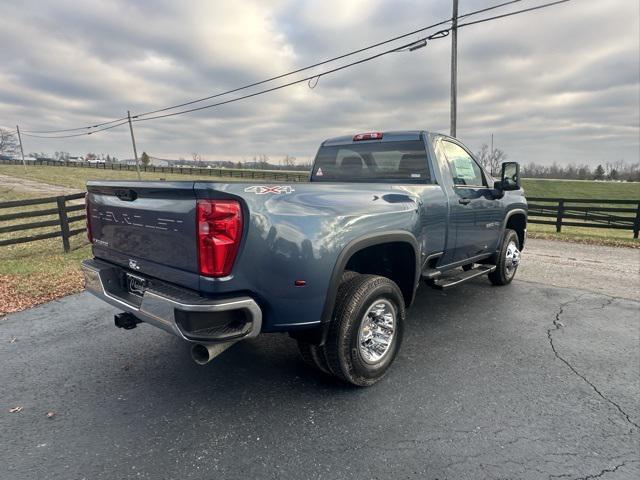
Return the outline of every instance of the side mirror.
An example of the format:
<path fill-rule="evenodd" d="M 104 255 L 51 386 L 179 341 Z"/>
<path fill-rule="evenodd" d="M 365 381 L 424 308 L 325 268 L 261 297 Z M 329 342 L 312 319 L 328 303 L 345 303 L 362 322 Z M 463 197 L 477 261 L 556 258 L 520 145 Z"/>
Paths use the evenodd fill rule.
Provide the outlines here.
<path fill-rule="evenodd" d="M 516 162 L 504 162 L 502 165 L 501 181 L 496 182 L 495 189 L 501 191 L 506 191 L 517 190 L 521 188 L 520 169 L 520 165 Z"/>

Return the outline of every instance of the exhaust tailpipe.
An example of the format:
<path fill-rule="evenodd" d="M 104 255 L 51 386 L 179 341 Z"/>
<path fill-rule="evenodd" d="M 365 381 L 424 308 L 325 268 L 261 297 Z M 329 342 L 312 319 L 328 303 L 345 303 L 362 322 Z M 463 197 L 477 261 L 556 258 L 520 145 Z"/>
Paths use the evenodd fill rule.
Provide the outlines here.
<path fill-rule="evenodd" d="M 194 362 L 200 365 L 204 365 L 211 361 L 214 358 L 222 353 L 236 342 L 225 342 L 227 343 L 205 344 L 194 344 L 191 349 L 191 355 Z"/>

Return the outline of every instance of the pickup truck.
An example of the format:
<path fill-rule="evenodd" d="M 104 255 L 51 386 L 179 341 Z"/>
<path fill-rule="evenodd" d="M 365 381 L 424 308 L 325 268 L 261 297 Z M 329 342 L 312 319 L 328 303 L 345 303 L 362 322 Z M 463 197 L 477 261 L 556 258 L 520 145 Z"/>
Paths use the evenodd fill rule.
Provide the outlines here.
<path fill-rule="evenodd" d="M 520 183 L 518 163 L 503 163 L 501 179 L 496 182 L 460 141 L 444 135 L 420 131 L 362 133 L 325 140 L 319 148 L 308 183 L 219 183 L 215 181 L 88 181 L 86 201 L 88 234 L 95 258 L 82 262 L 87 290 L 123 311 L 115 316 L 115 325 L 128 330 L 143 322 L 163 329 L 191 343 L 192 358 L 203 365 L 229 346 L 264 332 L 286 332 L 297 341 L 303 359 L 319 370 L 356 386 L 370 386 L 383 377 L 400 350 L 406 310 L 411 306 L 420 283 L 443 290 L 484 274 L 495 285 L 508 285 L 515 276 L 526 237 L 527 205 Z"/>

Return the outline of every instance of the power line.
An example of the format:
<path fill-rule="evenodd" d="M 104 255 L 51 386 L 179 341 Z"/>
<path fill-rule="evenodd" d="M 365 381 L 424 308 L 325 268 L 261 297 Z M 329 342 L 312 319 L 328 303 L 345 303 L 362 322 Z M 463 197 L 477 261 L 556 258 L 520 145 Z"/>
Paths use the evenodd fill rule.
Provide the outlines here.
<path fill-rule="evenodd" d="M 483 19 L 469 22 L 462 24 L 458 25 L 458 28 L 483 23 L 487 21 L 495 20 L 504 18 L 523 13 L 525 13 L 545 8 L 553 6 L 571 1 L 572 0 L 560 0 L 552 2 L 520 10 Z"/>
<path fill-rule="evenodd" d="M 320 66 L 358 54 L 363 52 L 428 30 L 445 24 L 451 21 L 451 19 L 447 19 L 377 43 L 330 58 L 286 73 L 277 75 L 260 81 L 215 94 L 190 101 L 138 114 L 131 117 L 134 119 L 190 105 L 226 95 L 257 86 L 305 71 Z M 22 130 L 22 133 L 38 134 L 71 132 L 83 130 L 89 130 L 114 123 L 128 120 L 127 116 L 109 121 L 86 126 L 65 129 L 49 130 Z M 475 15 L 507 6 L 511 4 L 518 3 L 523 0 L 511 0 L 505 2 L 467 13 L 457 18 L 463 18 Z M 60 137 L 65 138 L 91 134 L 88 132 L 84 132 L 79 134 Z"/>
<path fill-rule="evenodd" d="M 138 118 L 133 122 L 139 122 L 175 116 L 202 110 L 228 104 L 268 93 L 288 87 L 297 84 L 309 81 L 360 64 L 370 61 L 391 53 L 402 51 L 427 40 L 430 40 L 444 37 L 448 35 L 452 28 L 448 28 L 439 31 L 427 37 L 365 58 L 327 71 L 322 73 L 309 76 L 274 87 L 224 101 L 169 113 L 142 118 Z M 532 11 L 571 1 L 572 0 L 558 0 L 549 3 L 501 15 L 490 17 L 475 21 L 457 25 L 457 29 L 502 18 Z"/>
<path fill-rule="evenodd" d="M 87 135 L 91 135 L 102 131 L 109 130 L 128 123 L 128 121 L 125 116 L 125 120 L 119 123 L 88 132 L 79 133 L 75 134 L 64 135 L 54 136 L 48 136 L 28 134 L 21 131 L 22 135 L 35 138 L 67 138 L 83 136 Z"/>
<path fill-rule="evenodd" d="M 434 28 L 446 24 L 452 20 L 448 19 L 436 23 L 368 46 L 318 62 L 314 64 L 256 82 L 215 94 L 179 104 L 142 113 L 132 116 L 134 119 L 190 105 L 222 96 L 267 83 L 298 73 L 361 53 L 372 49 Z M 458 17 L 462 18 L 482 13 L 522 1 L 523 0 L 512 0 L 497 5 L 474 11 Z"/>
<path fill-rule="evenodd" d="M 39 134 L 44 133 L 59 133 L 75 131 L 92 129 L 118 122 L 125 120 L 127 120 L 127 117 L 121 117 L 123 118 L 116 119 L 109 121 L 89 126 L 79 127 L 75 128 L 52 130 L 28 130 L 22 132 L 26 132 Z M 85 132 L 80 135 L 89 134 L 93 132 Z"/>
<path fill-rule="evenodd" d="M 444 37 L 448 35 L 450 29 L 444 29 L 433 34 L 428 37 L 388 50 L 379 53 L 318 74 L 311 75 L 301 79 L 296 80 L 274 87 L 224 101 L 174 112 L 137 119 L 132 121 L 139 122 L 180 115 L 192 112 L 206 109 L 231 103 L 272 92 L 278 90 L 297 84 L 310 81 L 341 70 L 373 60 L 388 54 L 398 52 L 420 43 L 426 40 L 431 40 Z"/>

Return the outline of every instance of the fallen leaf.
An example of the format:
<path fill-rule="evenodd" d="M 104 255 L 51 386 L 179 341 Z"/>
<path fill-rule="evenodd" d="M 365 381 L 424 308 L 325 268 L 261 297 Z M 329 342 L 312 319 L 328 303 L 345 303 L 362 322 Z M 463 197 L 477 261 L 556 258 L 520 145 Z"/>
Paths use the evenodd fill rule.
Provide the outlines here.
<path fill-rule="evenodd" d="M 51 419 L 55 417 L 56 415 L 56 413 L 54 411 L 50 411 L 46 414 L 47 418 Z"/>
<path fill-rule="evenodd" d="M 21 406 L 17 406 L 10 409 L 9 410 L 10 413 L 17 413 L 21 411 L 22 411 L 23 407 Z"/>

